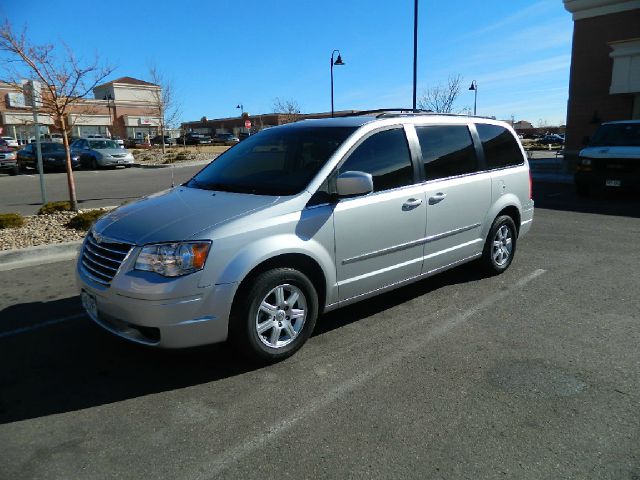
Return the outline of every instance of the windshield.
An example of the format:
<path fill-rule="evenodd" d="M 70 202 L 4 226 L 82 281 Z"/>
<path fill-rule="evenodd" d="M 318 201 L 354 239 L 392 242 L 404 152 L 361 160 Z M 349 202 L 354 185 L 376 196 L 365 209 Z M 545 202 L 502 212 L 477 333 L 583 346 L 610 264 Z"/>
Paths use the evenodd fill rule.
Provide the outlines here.
<path fill-rule="evenodd" d="M 115 149 L 119 148 L 115 141 L 108 140 L 90 140 L 89 145 L 91 149 Z"/>
<path fill-rule="evenodd" d="M 64 147 L 62 144 L 54 143 L 43 143 L 42 145 L 41 143 L 41 148 L 42 152 L 52 153 L 55 152 L 65 152 Z"/>
<path fill-rule="evenodd" d="M 224 153 L 187 183 L 187 187 L 265 195 L 293 195 L 303 190 L 328 159 L 356 128 L 350 127 L 296 127 L 283 129 L 277 128 L 262 131 L 249 137 Z"/>
<path fill-rule="evenodd" d="M 613 124 L 603 125 L 596 131 L 590 144 L 592 146 L 640 146 L 640 123 L 632 123 L 628 124 Z"/>

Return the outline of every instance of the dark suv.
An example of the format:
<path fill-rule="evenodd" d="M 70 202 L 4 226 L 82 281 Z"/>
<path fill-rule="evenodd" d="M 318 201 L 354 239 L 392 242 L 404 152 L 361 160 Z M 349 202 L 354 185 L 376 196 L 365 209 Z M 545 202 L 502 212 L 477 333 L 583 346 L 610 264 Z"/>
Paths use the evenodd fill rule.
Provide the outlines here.
<path fill-rule="evenodd" d="M 211 137 L 207 135 L 195 133 L 187 133 L 187 134 L 178 138 L 177 141 L 178 144 L 194 145 L 207 144 L 211 144 L 212 142 Z"/>

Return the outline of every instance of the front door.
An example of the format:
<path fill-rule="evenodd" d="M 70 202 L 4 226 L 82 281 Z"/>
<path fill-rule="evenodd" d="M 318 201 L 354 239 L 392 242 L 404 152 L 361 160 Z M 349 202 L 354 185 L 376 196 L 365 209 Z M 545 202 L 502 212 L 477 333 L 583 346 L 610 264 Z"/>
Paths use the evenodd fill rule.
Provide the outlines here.
<path fill-rule="evenodd" d="M 426 209 L 423 187 L 415 184 L 414 171 L 404 130 L 402 126 L 372 133 L 358 145 L 339 169 L 339 173 L 347 171 L 363 171 L 373 175 L 374 192 L 368 195 L 340 200 L 334 209 L 334 220 L 337 276 L 340 300 L 346 300 L 401 281 L 419 275 L 421 270 L 423 247 L 421 242 L 425 235 Z"/>

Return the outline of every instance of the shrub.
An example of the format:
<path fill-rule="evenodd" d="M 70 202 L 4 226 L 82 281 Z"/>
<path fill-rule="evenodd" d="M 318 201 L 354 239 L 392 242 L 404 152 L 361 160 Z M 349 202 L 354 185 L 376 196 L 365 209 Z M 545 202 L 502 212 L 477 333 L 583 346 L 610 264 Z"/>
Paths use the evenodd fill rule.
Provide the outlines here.
<path fill-rule="evenodd" d="M 66 226 L 78 230 L 88 230 L 97 220 L 99 218 L 106 213 L 107 213 L 107 209 L 98 209 L 79 213 L 77 215 L 70 219 Z"/>
<path fill-rule="evenodd" d="M 15 213 L 8 213 L 6 214 L 0 214 L 0 229 L 12 228 L 16 228 L 21 226 L 24 224 L 25 220 L 23 216 L 19 214 Z"/>
<path fill-rule="evenodd" d="M 57 201 L 55 202 L 50 202 L 46 203 L 38 210 L 37 215 L 44 215 L 62 211 L 71 211 L 71 206 L 69 201 Z"/>

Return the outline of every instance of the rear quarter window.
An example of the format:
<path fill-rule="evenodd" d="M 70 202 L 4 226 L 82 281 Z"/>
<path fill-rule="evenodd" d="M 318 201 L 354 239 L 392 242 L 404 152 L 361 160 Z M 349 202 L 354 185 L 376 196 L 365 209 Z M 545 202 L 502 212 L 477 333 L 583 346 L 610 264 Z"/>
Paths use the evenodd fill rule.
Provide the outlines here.
<path fill-rule="evenodd" d="M 498 125 L 486 124 L 475 124 L 484 150 L 486 162 L 489 169 L 493 169 L 521 165 L 524 163 L 523 156 L 517 141 L 510 131 L 503 127 Z"/>

